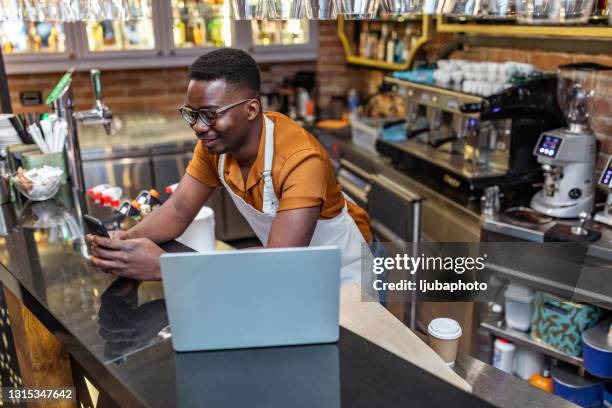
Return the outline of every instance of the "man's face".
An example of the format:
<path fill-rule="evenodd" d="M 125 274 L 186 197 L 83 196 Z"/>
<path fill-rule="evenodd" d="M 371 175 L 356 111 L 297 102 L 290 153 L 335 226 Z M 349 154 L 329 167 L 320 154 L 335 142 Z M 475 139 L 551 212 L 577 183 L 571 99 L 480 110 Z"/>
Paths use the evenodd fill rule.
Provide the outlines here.
<path fill-rule="evenodd" d="M 223 112 L 217 117 L 213 126 L 206 125 L 198 118 L 197 122 L 192 127 L 199 139 L 211 153 L 220 154 L 233 151 L 243 145 L 256 116 L 253 112 L 254 108 L 253 103 L 246 102 Z M 223 80 L 210 81 L 190 80 L 188 87 L 186 105 L 192 110 L 206 109 L 215 110 L 249 97 L 246 93 L 237 91 Z"/>

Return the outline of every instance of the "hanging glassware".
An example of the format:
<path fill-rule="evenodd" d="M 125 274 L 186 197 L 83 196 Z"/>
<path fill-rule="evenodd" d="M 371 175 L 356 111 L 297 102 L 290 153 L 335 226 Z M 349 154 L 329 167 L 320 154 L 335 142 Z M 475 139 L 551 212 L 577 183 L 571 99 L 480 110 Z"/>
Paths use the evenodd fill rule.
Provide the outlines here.
<path fill-rule="evenodd" d="M 230 0 L 230 6 L 231 18 L 237 20 L 250 20 L 255 18 L 256 12 L 255 14 L 256 7 L 251 1 L 247 0 Z"/>
<path fill-rule="evenodd" d="M 17 0 L 0 0 L 0 17 L 2 21 L 22 21 L 23 17 L 21 8 Z"/>
<path fill-rule="evenodd" d="M 344 15 L 345 18 L 350 20 L 375 19 L 380 3 L 380 0 L 339 0 L 338 7 L 338 13 Z"/>
<path fill-rule="evenodd" d="M 259 0 L 255 12 L 255 18 L 258 20 L 281 20 L 281 14 L 277 7 L 277 4 L 275 0 Z"/>
<path fill-rule="evenodd" d="M 260 0 L 257 4 L 255 12 L 255 18 L 259 20 L 304 20 L 335 19 L 338 13 L 336 0 Z"/>
<path fill-rule="evenodd" d="M 381 9 L 382 13 L 387 15 L 394 16 L 403 16 L 420 13 L 422 12 L 423 0 L 383 0 L 381 3 Z"/>
<path fill-rule="evenodd" d="M 287 19 L 306 19 L 310 20 L 313 19 L 313 15 L 312 4 L 310 0 L 285 0 L 284 3 L 286 3 L 287 13 L 281 16 L 283 17 L 287 16 Z"/>
<path fill-rule="evenodd" d="M 338 13 L 337 0 L 307 0 L 310 2 L 312 13 L 311 19 L 322 20 L 332 20 L 337 18 Z"/>
<path fill-rule="evenodd" d="M 60 9 L 60 17 L 61 21 L 66 22 L 70 22 L 83 21 L 87 17 L 86 6 L 86 2 L 82 0 L 61 0 Z"/>
<path fill-rule="evenodd" d="M 137 20 L 141 19 L 152 18 L 152 12 L 151 7 L 150 0 L 123 0 L 123 7 L 126 11 L 127 19 L 130 20 Z"/>
<path fill-rule="evenodd" d="M 570 24 L 583 23 L 587 22 L 593 9 L 593 0 L 516 0 L 517 13 L 518 21 L 523 23 L 532 24 Z"/>
<path fill-rule="evenodd" d="M 446 0 L 441 3 L 440 13 L 446 16 L 457 17 L 463 17 L 467 16 L 474 17 L 483 17 L 495 19 L 500 19 L 510 17 L 516 14 L 515 0 Z"/>
<path fill-rule="evenodd" d="M 21 7 L 22 18 L 24 22 L 33 22 L 38 21 L 38 13 L 31 0 L 22 0 Z M 0 14 L 0 21 L 2 20 L 2 16 Z"/>
<path fill-rule="evenodd" d="M 62 21 L 61 9 L 60 5 L 59 0 L 45 0 L 43 1 L 45 11 L 46 21 L 53 22 L 58 22 Z"/>

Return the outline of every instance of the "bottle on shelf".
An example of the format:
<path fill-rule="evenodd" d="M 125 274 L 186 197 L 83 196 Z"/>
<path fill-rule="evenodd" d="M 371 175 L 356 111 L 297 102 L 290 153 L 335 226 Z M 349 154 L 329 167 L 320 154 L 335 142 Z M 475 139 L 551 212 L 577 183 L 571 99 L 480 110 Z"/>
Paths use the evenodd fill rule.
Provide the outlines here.
<path fill-rule="evenodd" d="M 506 339 L 502 338 L 497 338 L 494 343 L 493 366 L 499 369 L 508 373 L 512 374 L 513 368 L 513 363 L 516 346 Z"/>
<path fill-rule="evenodd" d="M 375 58 L 380 61 L 384 61 L 385 59 L 385 55 L 386 45 L 388 34 L 388 26 L 387 24 L 383 24 L 380 31 L 380 35 L 377 42 L 376 54 Z"/>
<path fill-rule="evenodd" d="M 359 48 L 358 55 L 363 58 L 368 58 L 367 54 L 368 42 L 369 26 L 368 22 L 364 22 L 361 28 L 361 30 L 359 34 Z"/>
<path fill-rule="evenodd" d="M 353 88 L 351 88 L 348 93 L 347 101 L 348 103 L 349 113 L 356 113 L 359 105 L 359 97 L 357 91 Z"/>
<path fill-rule="evenodd" d="M 157 208 L 163 204 L 163 202 L 160 197 L 160 195 L 158 191 L 154 189 L 150 189 L 149 191 L 150 199 L 150 203 L 153 209 Z"/>
<path fill-rule="evenodd" d="M 184 46 L 186 42 L 185 25 L 177 8 L 173 8 L 173 16 L 175 23 L 173 29 L 173 38 L 175 46 Z"/>
<path fill-rule="evenodd" d="M 194 46 L 200 46 L 206 44 L 206 27 L 202 24 L 203 20 L 200 15 L 197 5 L 191 2 L 188 6 L 188 26 L 191 31 Z"/>
<path fill-rule="evenodd" d="M 388 38 L 386 45 L 385 58 L 387 63 L 394 63 L 396 62 L 395 57 L 395 48 L 397 41 L 397 34 L 395 30 L 393 30 Z"/>
<path fill-rule="evenodd" d="M 405 44 L 401 36 L 397 36 L 394 49 L 394 62 L 397 63 L 403 63 L 407 60 L 404 58 L 404 54 Z"/>
<path fill-rule="evenodd" d="M 545 358 L 544 366 L 541 373 L 537 373 L 533 375 L 530 379 L 530 384 L 548 393 L 552 393 L 553 389 L 553 382 L 551 376 L 551 361 L 549 357 Z"/>
<path fill-rule="evenodd" d="M 120 216 L 116 219 L 120 229 L 127 229 L 130 220 L 137 223 L 142 219 L 139 206 L 137 202 L 133 201 L 126 200 L 115 210 Z"/>
<path fill-rule="evenodd" d="M 142 212 L 141 204 L 135 200 L 130 201 L 130 207 L 128 215 L 136 222 L 140 222 L 144 217 L 145 213 L 144 215 Z"/>
<path fill-rule="evenodd" d="M 404 35 L 404 39 L 403 41 L 404 43 L 402 59 L 405 61 L 407 61 L 412 49 L 413 42 L 412 41 L 412 34 L 410 26 L 408 25 L 405 30 Z"/>
<path fill-rule="evenodd" d="M 373 30 L 369 30 L 367 36 L 367 42 L 366 53 L 365 58 L 371 59 L 376 57 L 375 56 L 377 48 L 377 37 L 374 32 Z"/>

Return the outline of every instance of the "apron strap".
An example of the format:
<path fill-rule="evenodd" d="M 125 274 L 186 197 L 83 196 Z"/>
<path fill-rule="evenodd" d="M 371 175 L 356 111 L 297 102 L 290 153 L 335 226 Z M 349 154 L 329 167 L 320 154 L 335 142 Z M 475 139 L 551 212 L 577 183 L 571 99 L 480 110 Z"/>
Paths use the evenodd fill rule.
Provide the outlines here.
<path fill-rule="evenodd" d="M 227 187 L 227 186 L 224 179 L 224 170 L 225 154 L 221 154 L 219 157 L 218 168 L 218 175 L 221 182 L 226 189 Z"/>
<path fill-rule="evenodd" d="M 275 127 L 274 122 L 264 115 L 266 129 L 265 136 L 265 145 L 264 170 L 262 173 L 262 177 L 264 182 L 263 191 L 263 205 L 262 212 L 269 214 L 275 214 L 278 208 L 279 201 L 275 194 L 272 178 L 272 164 L 274 152 L 274 129 Z"/>
<path fill-rule="evenodd" d="M 262 212 L 269 214 L 275 214 L 278 208 L 279 201 L 275 193 L 272 178 L 272 164 L 274 152 L 274 131 L 275 127 L 274 122 L 264 115 L 265 127 L 265 139 L 264 162 L 264 169 L 262 173 L 262 177 L 264 182 L 263 191 L 263 205 Z M 221 154 L 219 158 L 218 167 L 218 175 L 223 185 L 227 188 L 224 178 L 224 172 L 225 154 Z"/>

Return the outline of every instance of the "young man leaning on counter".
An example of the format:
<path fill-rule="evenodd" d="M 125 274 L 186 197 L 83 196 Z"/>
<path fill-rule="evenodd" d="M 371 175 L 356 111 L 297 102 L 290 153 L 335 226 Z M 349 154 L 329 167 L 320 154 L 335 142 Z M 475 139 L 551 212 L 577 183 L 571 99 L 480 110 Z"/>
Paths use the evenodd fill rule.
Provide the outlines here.
<path fill-rule="evenodd" d="M 362 244 L 373 243 L 367 213 L 344 196 L 334 174 L 332 165 L 322 145 L 294 121 L 279 113 L 262 111 L 260 98 L 260 73 L 253 58 L 241 50 L 225 48 L 201 56 L 191 65 L 186 104 L 180 108 L 180 113 L 199 139 L 192 159 L 177 189 L 165 203 L 128 231 L 114 231 L 110 239 L 91 235 L 86 238 L 92 247 L 91 263 L 109 273 L 140 280 L 161 279 L 159 259 L 164 251 L 157 245 L 174 239 L 181 235 L 217 187 L 225 187 L 238 209 L 246 219 L 265 247 L 295 247 L 333 245 L 341 248 L 342 282 L 360 282 Z"/>

